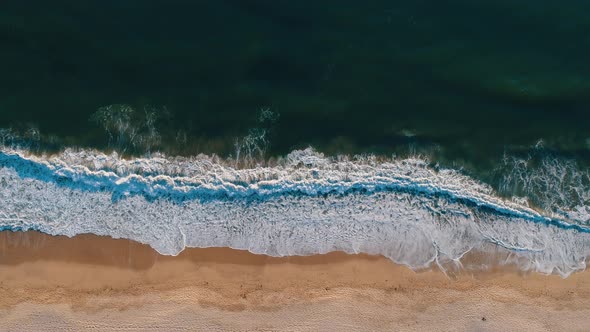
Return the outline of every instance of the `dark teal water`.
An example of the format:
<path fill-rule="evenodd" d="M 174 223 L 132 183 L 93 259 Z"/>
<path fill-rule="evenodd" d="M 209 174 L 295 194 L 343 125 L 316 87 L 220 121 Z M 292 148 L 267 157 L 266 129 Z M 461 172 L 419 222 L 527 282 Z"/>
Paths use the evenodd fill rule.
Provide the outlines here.
<path fill-rule="evenodd" d="M 107 135 L 90 117 L 100 107 L 113 104 L 129 104 L 140 114 L 147 104 L 162 111 L 157 127 L 162 137 L 160 149 L 184 153 L 209 152 L 230 153 L 234 139 L 256 126 L 257 111 L 267 107 L 281 116 L 272 126 L 270 154 L 281 154 L 309 144 L 329 153 L 348 152 L 392 153 L 402 149 L 437 146 L 444 159 L 483 164 L 500 156 L 503 151 L 525 149 L 542 139 L 552 150 L 586 160 L 590 150 L 590 16 L 590 1 L 544 2 L 524 0 L 378 1 L 249 1 L 245 0 L 205 1 L 30 1 L 3 1 L 0 12 L 0 127 L 37 127 L 45 137 L 53 135 L 60 144 L 102 147 L 108 145 Z M 179 131 L 187 136 L 186 142 L 176 140 Z"/>

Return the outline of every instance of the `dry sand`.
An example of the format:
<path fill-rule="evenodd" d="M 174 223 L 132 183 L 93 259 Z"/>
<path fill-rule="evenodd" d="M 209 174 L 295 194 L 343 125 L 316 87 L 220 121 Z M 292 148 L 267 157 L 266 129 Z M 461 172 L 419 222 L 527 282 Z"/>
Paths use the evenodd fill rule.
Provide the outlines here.
<path fill-rule="evenodd" d="M 532 331 L 557 330 L 590 330 L 590 272 L 577 273 L 566 279 L 532 273 L 524 274 L 508 268 L 493 268 L 486 272 L 475 274 L 464 271 L 449 277 L 437 269 L 416 273 L 382 257 L 336 253 L 306 257 L 275 258 L 224 248 L 186 250 L 177 257 L 161 256 L 147 246 L 130 241 L 87 235 L 70 238 L 49 236 L 34 232 L 18 233 L 0 232 L 0 331 L 25 330 L 162 330 L 166 331 L 187 330 L 281 330 L 298 331 L 337 330 L 417 330 L 458 331 L 528 330 Z M 472 263 L 481 265 L 483 257 L 471 256 Z"/>

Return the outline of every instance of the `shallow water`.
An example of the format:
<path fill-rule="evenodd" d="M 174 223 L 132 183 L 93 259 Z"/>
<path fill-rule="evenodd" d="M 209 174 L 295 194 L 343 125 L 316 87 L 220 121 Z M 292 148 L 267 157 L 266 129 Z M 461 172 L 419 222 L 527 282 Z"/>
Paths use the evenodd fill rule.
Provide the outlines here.
<path fill-rule="evenodd" d="M 307 255 L 338 251 L 384 255 L 395 262 L 417 269 L 433 265 L 461 264 L 461 257 L 471 251 L 506 249 L 513 252 L 520 267 L 546 273 L 558 273 L 564 276 L 585 268 L 586 259 L 590 253 L 590 210 L 586 203 L 590 194 L 588 187 L 562 183 L 563 190 L 551 197 L 577 192 L 581 198 L 580 202 L 568 201 L 572 206 L 549 205 L 532 209 L 528 197 L 501 198 L 491 187 L 451 169 L 434 169 L 421 159 L 396 159 L 385 161 L 370 157 L 348 157 L 328 158 L 310 149 L 293 152 L 273 166 L 238 169 L 230 164 L 235 161 L 206 157 L 171 159 L 156 157 L 126 160 L 90 151 L 71 151 L 49 158 L 30 155 L 24 151 L 5 151 L 0 154 L 1 199 L 5 203 L 0 214 L 0 222 L 4 230 L 38 230 L 49 234 L 70 236 L 87 233 L 132 239 L 149 245 L 163 254 L 177 254 L 186 247 L 228 247 L 275 256 Z M 535 183 L 536 179 L 524 178 L 519 183 Z M 550 177 L 542 177 L 543 184 L 553 181 Z M 588 174 L 579 174 L 583 181 L 588 181 Z"/>

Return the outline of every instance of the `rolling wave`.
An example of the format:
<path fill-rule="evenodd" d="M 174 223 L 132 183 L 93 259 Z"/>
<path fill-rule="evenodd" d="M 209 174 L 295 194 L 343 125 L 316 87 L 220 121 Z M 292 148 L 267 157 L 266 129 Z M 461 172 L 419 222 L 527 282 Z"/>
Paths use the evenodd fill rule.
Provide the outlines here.
<path fill-rule="evenodd" d="M 574 271 L 584 269 L 590 250 L 589 206 L 581 205 L 557 211 L 530 208 L 522 199 L 509 200 L 498 196 L 491 187 L 452 169 L 438 169 L 419 159 L 380 160 L 370 156 L 328 158 L 312 149 L 294 151 L 271 166 L 240 169 L 229 161 L 203 155 L 190 158 L 169 158 L 155 155 L 149 158 L 125 159 L 95 151 L 69 150 L 51 157 L 34 156 L 24 151 L 5 149 L 0 152 L 0 228 L 7 230 L 38 230 L 49 234 L 70 236 L 85 233 L 132 239 L 149 245 L 162 254 L 176 255 L 186 247 L 228 247 L 275 256 L 308 255 L 340 250 L 350 253 L 382 254 L 395 262 L 417 269 L 436 264 L 442 267 L 450 264 L 461 265 L 461 258 L 469 251 L 508 250 L 523 269 L 566 276 Z"/>

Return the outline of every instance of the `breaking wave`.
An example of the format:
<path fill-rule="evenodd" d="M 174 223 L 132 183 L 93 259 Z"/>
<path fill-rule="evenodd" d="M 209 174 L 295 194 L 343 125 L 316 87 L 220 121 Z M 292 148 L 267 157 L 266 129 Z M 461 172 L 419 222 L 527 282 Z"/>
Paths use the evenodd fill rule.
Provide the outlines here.
<path fill-rule="evenodd" d="M 502 196 L 491 187 L 455 170 L 438 168 L 419 158 L 382 160 L 373 156 L 327 157 L 311 149 L 297 150 L 267 166 L 239 168 L 229 160 L 204 155 L 172 158 L 156 155 L 146 158 L 123 159 L 116 155 L 86 150 L 67 150 L 55 156 L 35 156 L 23 150 L 0 149 L 0 230 L 37 230 L 48 234 L 72 236 L 87 233 L 135 240 L 149 245 L 162 254 L 176 255 L 186 247 L 229 247 L 272 256 L 307 255 L 338 251 L 384 255 L 395 262 L 417 269 L 437 264 L 442 267 L 461 266 L 461 258 L 470 251 L 508 250 L 522 269 L 566 276 L 575 271 L 584 269 L 590 250 L 590 192 L 587 185 L 588 174 L 565 162 L 537 163 L 527 174 L 525 164 L 517 160 L 505 161 L 503 182 L 499 192 L 506 195 L 509 188 L 515 188 L 513 194 L 529 193 L 511 198 Z M 568 173 L 559 180 L 565 169 Z"/>

